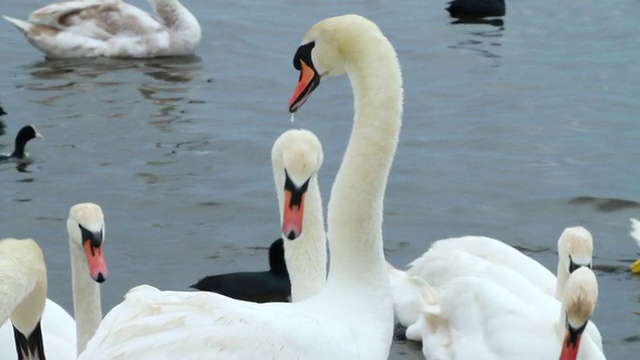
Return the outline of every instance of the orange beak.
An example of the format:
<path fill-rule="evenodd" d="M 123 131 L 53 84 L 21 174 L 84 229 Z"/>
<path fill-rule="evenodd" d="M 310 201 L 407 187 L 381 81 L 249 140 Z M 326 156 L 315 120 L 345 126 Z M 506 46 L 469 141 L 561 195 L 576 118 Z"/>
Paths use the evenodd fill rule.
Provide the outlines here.
<path fill-rule="evenodd" d="M 104 258 L 102 248 L 102 242 L 98 247 L 94 247 L 91 240 L 86 240 L 88 241 L 84 241 L 84 248 L 89 270 L 90 275 L 93 280 L 99 283 L 101 283 L 105 281 L 108 275 L 108 272 Z"/>
<path fill-rule="evenodd" d="M 282 231 L 285 237 L 290 240 L 298 239 L 302 232 L 304 208 L 305 194 L 302 194 L 299 205 L 291 205 L 292 193 L 290 190 L 285 190 L 285 199 Z"/>
<path fill-rule="evenodd" d="M 560 357 L 560 360 L 576 360 L 578 355 L 579 347 L 581 339 L 581 334 L 574 335 L 573 340 L 571 335 L 569 331 L 567 331 L 565 337 L 563 341 L 562 346 Z"/>
<path fill-rule="evenodd" d="M 312 67 L 301 60 L 300 63 L 300 78 L 292 96 L 289 101 L 289 109 L 290 113 L 294 113 L 302 106 L 309 96 L 318 85 L 320 81 L 320 78 L 316 72 Z"/>

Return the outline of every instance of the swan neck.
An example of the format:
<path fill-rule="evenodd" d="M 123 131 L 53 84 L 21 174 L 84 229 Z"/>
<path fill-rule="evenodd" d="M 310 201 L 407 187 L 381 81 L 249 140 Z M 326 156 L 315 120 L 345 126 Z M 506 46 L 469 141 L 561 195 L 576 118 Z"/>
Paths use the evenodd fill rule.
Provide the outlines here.
<path fill-rule="evenodd" d="M 284 238 L 285 259 L 291 284 L 291 297 L 293 302 L 301 301 L 311 297 L 318 293 L 323 289 L 326 282 L 326 271 L 327 257 L 326 240 L 324 228 L 324 221 L 321 196 L 317 179 L 315 175 L 310 181 L 305 200 L 305 211 L 303 219 L 303 230 L 299 238 L 292 241 Z M 278 200 L 280 205 L 281 223 L 283 215 L 284 195 L 281 191 L 282 187 L 278 187 Z"/>
<path fill-rule="evenodd" d="M 85 255 L 83 251 L 77 243 L 70 239 L 72 278 L 72 283 L 74 310 L 74 315 L 76 323 L 77 347 L 77 353 L 80 354 L 85 348 L 88 341 L 92 338 L 102 319 L 100 292 L 99 285 L 89 275 L 89 271 Z"/>
<path fill-rule="evenodd" d="M 16 329 L 25 335 L 31 334 L 38 324 L 45 307 L 47 288 L 46 270 L 42 253 L 33 240 L 3 239 L 0 243 L 0 272 L 1 279 L 0 287 L 0 325 L 10 319 Z"/>
<path fill-rule="evenodd" d="M 558 263 L 556 278 L 555 298 L 561 301 L 564 295 L 564 292 L 569 275 L 567 268 L 569 267 L 562 259 L 564 258 L 561 253 L 558 258 L 561 259 Z"/>
<path fill-rule="evenodd" d="M 156 12 L 166 26 L 174 31 L 195 32 L 199 33 L 201 29 L 197 20 L 193 14 L 189 10 L 176 0 L 156 0 L 154 3 L 154 8 Z"/>
<path fill-rule="evenodd" d="M 328 235 L 331 260 L 329 279 L 333 279 L 338 276 L 343 277 L 348 283 L 359 284 L 368 283 L 361 280 L 363 274 L 373 274 L 384 286 L 388 287 L 382 240 L 382 226 L 383 202 L 387 180 L 397 145 L 401 123 L 403 94 L 400 68 L 394 49 L 383 35 L 357 43 L 346 58 L 345 67 L 353 89 L 355 111 L 353 128 L 343 160 L 333 186 L 328 209 Z"/>

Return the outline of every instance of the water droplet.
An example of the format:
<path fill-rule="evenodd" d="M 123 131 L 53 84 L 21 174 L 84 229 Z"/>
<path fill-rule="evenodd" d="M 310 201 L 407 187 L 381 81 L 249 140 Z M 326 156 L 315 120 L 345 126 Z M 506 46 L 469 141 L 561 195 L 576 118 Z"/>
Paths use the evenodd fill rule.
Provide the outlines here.
<path fill-rule="evenodd" d="M 291 113 L 290 116 L 290 121 L 293 123 L 295 120 L 294 113 Z"/>

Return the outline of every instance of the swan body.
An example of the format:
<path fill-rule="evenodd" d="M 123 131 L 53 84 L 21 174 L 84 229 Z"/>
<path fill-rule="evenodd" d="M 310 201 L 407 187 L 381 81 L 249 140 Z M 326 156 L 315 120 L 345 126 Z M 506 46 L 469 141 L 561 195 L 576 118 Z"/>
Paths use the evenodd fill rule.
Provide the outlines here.
<path fill-rule="evenodd" d="M 374 23 L 357 15 L 348 15 L 322 20 L 308 31 L 294 58 L 294 65 L 301 73 L 298 85 L 289 104 L 289 110 L 295 113 L 324 76 L 337 75 L 347 72 L 354 90 L 356 112 L 352 134 L 333 188 L 328 208 L 328 235 L 331 260 L 326 284 L 319 294 L 300 302 L 258 304 L 234 300 L 214 293 L 192 293 L 163 291 L 144 285 L 131 289 L 123 302 L 112 309 L 106 316 L 80 359 L 114 358 L 141 359 L 175 358 L 188 359 L 214 358 L 218 359 L 293 358 L 330 359 L 386 359 L 389 354 L 393 329 L 393 315 L 382 245 L 382 207 L 387 178 L 395 151 L 401 123 L 402 95 L 400 67 L 393 47 Z M 295 223 L 285 214 L 283 229 L 290 227 L 295 238 Z M 291 176 L 301 180 L 312 176 L 301 172 Z M 296 241 L 288 231 L 289 241 Z"/>
<path fill-rule="evenodd" d="M 535 305 L 525 302 L 496 282 L 472 276 L 462 276 L 451 281 L 435 300 L 429 295 L 430 287 L 426 284 L 423 290 L 431 300 L 425 302 L 422 317 L 413 327 L 419 327 L 423 335 L 423 353 L 427 359 L 442 360 L 455 359 L 459 360 L 470 359 L 569 359 L 605 359 L 604 354 L 583 330 L 595 307 L 598 291 L 596 277 L 589 268 L 581 267 L 570 275 L 561 304 L 554 298 L 542 293 L 517 273 L 506 270 L 503 283 L 511 281 L 521 282 L 523 287 L 543 295 L 545 300 Z"/>
<path fill-rule="evenodd" d="M 177 0 L 149 0 L 158 16 L 154 16 L 120 0 L 71 0 L 48 5 L 33 12 L 27 21 L 5 16 L 4 18 L 20 30 L 30 43 L 48 57 L 55 58 L 86 57 L 122 57 L 139 58 L 192 55 L 200 41 L 201 29 L 197 19 Z"/>
<path fill-rule="evenodd" d="M 71 256 L 72 280 L 75 320 L 61 307 L 52 300 L 47 299 L 41 323 L 47 357 L 53 359 L 76 359 L 78 353 L 82 351 L 97 328 L 102 318 L 99 283 L 103 282 L 107 276 L 107 270 L 103 255 L 102 248 L 104 237 L 104 217 L 101 209 L 98 205 L 90 203 L 80 203 L 71 207 L 67 223 Z M 4 324 L 0 329 L 0 345 L 12 342 L 13 337 L 10 325 Z M 14 347 L 0 346 L 0 354 L 0 358 L 12 359 L 17 357 Z"/>
<path fill-rule="evenodd" d="M 566 280 L 572 270 L 582 266 L 591 267 L 593 247 L 593 239 L 589 231 L 582 227 L 567 227 L 562 233 L 557 242 L 558 255 L 557 278 L 541 264 L 509 245 L 498 240 L 482 236 L 466 236 L 439 240 L 433 243 L 430 249 L 421 256 L 409 264 L 405 279 L 415 276 L 423 278 L 432 286 L 441 287 L 453 278 L 470 274 L 482 270 L 486 266 L 484 262 L 476 262 L 474 258 L 484 259 L 490 263 L 504 266 L 522 275 L 531 283 L 545 293 L 560 299 L 563 293 Z M 395 304 L 396 312 L 403 312 L 405 316 L 400 321 L 403 326 L 410 326 L 417 318 L 418 314 L 415 307 L 401 309 Z M 452 252 L 463 252 L 473 256 L 459 257 L 456 263 L 449 260 Z M 390 265 L 389 270 L 397 272 L 389 274 L 397 279 L 404 278 Z M 413 304 L 417 302 L 418 291 L 411 294 L 405 294 L 404 297 L 414 297 Z M 401 290 L 394 289 L 393 293 L 397 293 Z"/>
<path fill-rule="evenodd" d="M 635 240 L 639 247 L 640 247 L 640 221 L 632 218 L 630 219 L 631 223 L 631 227 L 630 236 Z M 631 271 L 635 274 L 640 274 L 640 259 L 637 259 L 630 267 Z"/>

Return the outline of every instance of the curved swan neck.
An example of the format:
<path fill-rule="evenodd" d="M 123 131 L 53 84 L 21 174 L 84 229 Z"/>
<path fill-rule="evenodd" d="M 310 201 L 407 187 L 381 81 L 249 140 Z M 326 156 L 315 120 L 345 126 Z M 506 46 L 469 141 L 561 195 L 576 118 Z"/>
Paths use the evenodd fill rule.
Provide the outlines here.
<path fill-rule="evenodd" d="M 201 30 L 198 22 L 194 15 L 185 7 L 181 3 L 176 0 L 150 0 L 157 14 L 168 28 L 178 31 L 183 31 L 193 33 L 200 33 Z"/>
<path fill-rule="evenodd" d="M 284 238 L 285 258 L 291 284 L 291 297 L 293 302 L 301 301 L 311 297 L 318 293 L 323 289 L 326 282 L 326 274 L 327 254 L 322 203 L 317 177 L 314 176 L 310 181 L 305 201 L 305 212 L 303 220 L 303 230 L 300 237 L 292 241 Z M 284 200 L 279 198 L 279 203 L 284 204 Z"/>
<path fill-rule="evenodd" d="M 42 252 L 36 243 L 30 239 L 2 239 L 0 243 L 0 295 L 0 325 L 10 318 L 15 328 L 21 333 L 26 336 L 30 335 L 39 323 L 45 305 L 47 288 L 47 276 Z"/>
<path fill-rule="evenodd" d="M 556 277 L 557 277 L 556 281 L 555 298 L 561 300 L 564 295 L 564 292 L 569 275 L 568 269 L 568 265 L 560 253 L 560 259 L 558 263 L 557 272 Z"/>
<path fill-rule="evenodd" d="M 99 285 L 95 281 L 90 278 L 86 258 L 82 249 L 70 238 L 70 244 L 72 279 L 72 283 L 74 310 L 74 315 L 76 323 L 77 347 L 77 353 L 80 354 L 85 348 L 88 341 L 92 338 L 102 319 L 100 291 Z"/>
<path fill-rule="evenodd" d="M 353 89 L 355 110 L 354 123 L 348 146 L 332 189 L 328 210 L 328 234 L 331 262 L 329 277 L 330 281 L 337 277 L 350 279 L 349 283 L 360 284 L 362 275 L 367 273 L 376 272 L 378 280 L 388 288 L 388 281 L 385 269 L 381 230 L 382 226 L 383 202 L 387 179 L 395 152 L 401 125 L 402 105 L 402 81 L 399 63 L 393 47 L 381 33 L 357 42 L 350 42 L 351 48 L 345 60 L 345 67 Z"/>

